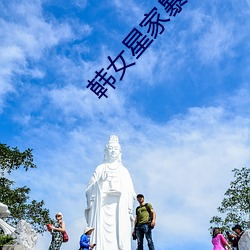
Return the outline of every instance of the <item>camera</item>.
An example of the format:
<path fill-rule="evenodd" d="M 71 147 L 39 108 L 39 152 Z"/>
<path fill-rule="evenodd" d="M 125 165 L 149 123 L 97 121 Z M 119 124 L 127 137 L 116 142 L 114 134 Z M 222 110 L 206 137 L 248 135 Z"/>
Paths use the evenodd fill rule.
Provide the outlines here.
<path fill-rule="evenodd" d="M 133 231 L 132 236 L 133 240 L 136 240 L 137 238 L 136 233 L 137 232 Z"/>

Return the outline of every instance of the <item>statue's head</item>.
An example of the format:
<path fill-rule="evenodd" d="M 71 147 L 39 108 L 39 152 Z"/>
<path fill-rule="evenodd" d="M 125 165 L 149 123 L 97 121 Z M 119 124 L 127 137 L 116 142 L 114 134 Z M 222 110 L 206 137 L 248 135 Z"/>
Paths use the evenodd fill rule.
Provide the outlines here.
<path fill-rule="evenodd" d="M 121 162 L 121 153 L 122 155 L 121 145 L 119 143 L 119 138 L 115 135 L 111 135 L 109 139 L 109 141 L 105 148 L 104 153 L 104 162 L 113 162 L 117 160 L 119 161 L 117 162 Z"/>
<path fill-rule="evenodd" d="M 9 216 L 10 215 L 10 211 L 8 210 L 8 206 L 0 202 L 0 218 L 4 218 Z"/>

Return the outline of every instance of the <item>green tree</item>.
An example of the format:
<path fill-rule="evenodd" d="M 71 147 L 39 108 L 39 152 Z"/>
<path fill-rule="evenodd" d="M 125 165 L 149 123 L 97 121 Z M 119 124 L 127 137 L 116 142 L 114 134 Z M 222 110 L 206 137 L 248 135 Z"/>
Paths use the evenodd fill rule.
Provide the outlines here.
<path fill-rule="evenodd" d="M 30 200 L 29 194 L 31 189 L 26 186 L 21 187 L 17 188 L 14 188 L 14 182 L 6 178 L 6 175 L 10 175 L 12 171 L 22 168 L 24 168 L 26 172 L 28 169 L 37 168 L 33 161 L 32 149 L 28 149 L 23 152 L 19 151 L 18 147 L 11 148 L 5 144 L 0 144 L 0 202 L 6 204 L 11 212 L 11 216 L 5 219 L 10 225 L 15 226 L 19 220 L 23 219 L 30 223 L 36 231 L 38 233 L 42 233 L 46 230 L 45 225 L 53 220 L 49 217 L 49 210 L 44 207 L 44 201 Z"/>
<path fill-rule="evenodd" d="M 243 167 L 242 169 L 233 169 L 232 171 L 234 174 L 234 180 L 230 184 L 230 188 L 224 193 L 224 198 L 221 204 L 217 209 L 218 212 L 222 214 L 222 216 L 213 216 L 210 221 L 211 224 L 220 227 L 224 231 L 230 231 L 232 226 L 236 224 L 242 225 L 241 226 L 246 229 L 248 225 L 250 218 L 250 168 Z"/>

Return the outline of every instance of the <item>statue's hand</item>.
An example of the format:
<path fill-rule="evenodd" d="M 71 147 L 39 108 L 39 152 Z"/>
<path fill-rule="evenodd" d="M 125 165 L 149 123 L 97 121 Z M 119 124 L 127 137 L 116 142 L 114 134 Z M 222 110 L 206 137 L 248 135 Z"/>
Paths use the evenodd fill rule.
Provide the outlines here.
<path fill-rule="evenodd" d="M 132 222 L 136 221 L 135 220 L 132 213 L 130 213 L 130 221 Z"/>
<path fill-rule="evenodd" d="M 87 205 L 87 208 L 90 209 L 91 208 L 93 204 L 92 200 L 90 200 Z"/>
<path fill-rule="evenodd" d="M 101 180 L 104 181 L 107 179 L 108 175 L 106 171 L 103 171 L 102 175 Z"/>
<path fill-rule="evenodd" d="M 90 209 L 92 206 L 95 199 L 95 195 L 92 195 L 90 199 L 88 200 L 87 201 L 87 209 Z"/>

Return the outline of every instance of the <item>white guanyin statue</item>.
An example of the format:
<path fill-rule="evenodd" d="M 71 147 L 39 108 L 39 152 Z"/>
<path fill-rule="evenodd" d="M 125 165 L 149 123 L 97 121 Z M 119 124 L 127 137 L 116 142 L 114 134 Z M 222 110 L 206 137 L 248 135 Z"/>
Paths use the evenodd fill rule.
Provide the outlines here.
<path fill-rule="evenodd" d="M 135 193 L 133 184 L 129 172 L 123 165 L 121 159 L 121 148 L 118 137 L 112 134 L 108 143 L 106 146 L 104 153 L 104 163 L 98 166 L 95 170 L 86 189 L 87 208 L 85 211 L 85 215 L 88 226 L 96 228 L 91 235 L 91 242 L 96 244 L 95 250 L 131 250 L 131 229 L 134 221 L 133 214 L 133 206 L 135 198 Z"/>

